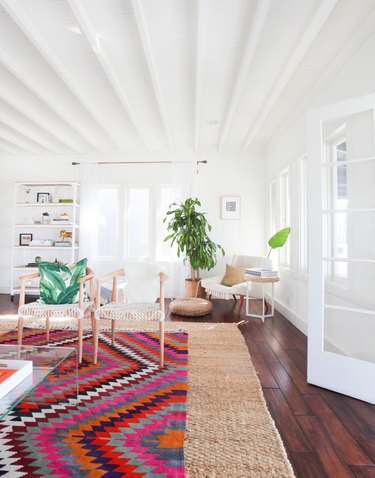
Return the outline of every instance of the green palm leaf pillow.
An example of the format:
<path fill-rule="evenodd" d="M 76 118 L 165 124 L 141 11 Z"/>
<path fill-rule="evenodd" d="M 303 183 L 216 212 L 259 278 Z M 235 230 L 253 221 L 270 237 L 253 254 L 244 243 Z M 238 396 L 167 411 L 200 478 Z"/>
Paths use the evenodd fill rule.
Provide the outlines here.
<path fill-rule="evenodd" d="M 38 262 L 38 266 L 40 274 L 40 297 L 39 302 L 46 304 L 73 304 L 78 302 L 79 290 L 79 279 L 84 277 L 86 274 L 87 259 L 83 259 L 75 263 L 63 265 L 54 262 L 40 261 Z"/>

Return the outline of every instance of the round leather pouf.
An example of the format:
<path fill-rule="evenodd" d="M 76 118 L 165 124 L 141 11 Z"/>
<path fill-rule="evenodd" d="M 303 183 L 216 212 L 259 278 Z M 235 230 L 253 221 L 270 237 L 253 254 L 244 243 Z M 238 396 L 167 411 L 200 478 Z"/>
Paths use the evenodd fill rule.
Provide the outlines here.
<path fill-rule="evenodd" d="M 212 309 L 212 303 L 206 299 L 194 298 L 179 298 L 171 301 L 169 308 L 170 312 L 179 315 L 191 317 L 194 317 L 206 315 L 210 313 Z"/>

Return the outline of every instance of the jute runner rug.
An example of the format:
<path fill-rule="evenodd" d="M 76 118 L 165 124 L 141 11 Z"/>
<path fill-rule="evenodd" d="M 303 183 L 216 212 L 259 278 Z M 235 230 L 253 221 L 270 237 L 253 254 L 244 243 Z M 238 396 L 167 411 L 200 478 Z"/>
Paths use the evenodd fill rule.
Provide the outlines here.
<path fill-rule="evenodd" d="M 187 477 L 194 478 L 288 478 L 294 476 L 279 434 L 266 406 L 259 380 L 250 359 L 249 352 L 242 336 L 235 324 L 180 323 L 166 322 L 166 330 L 187 330 L 189 335 L 188 393 L 187 400 L 187 431 L 185 439 L 185 456 Z M 4 321 L 0 321 L 0 328 L 14 328 L 14 321 Z M 124 329 L 139 329 L 139 324 L 121 324 Z M 58 329 L 63 325 L 59 322 Z"/>

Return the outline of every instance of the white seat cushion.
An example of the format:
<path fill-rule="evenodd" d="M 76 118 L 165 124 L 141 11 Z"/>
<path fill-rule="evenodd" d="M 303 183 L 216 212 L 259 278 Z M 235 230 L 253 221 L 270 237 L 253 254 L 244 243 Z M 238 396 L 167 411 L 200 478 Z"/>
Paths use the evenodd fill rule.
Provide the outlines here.
<path fill-rule="evenodd" d="M 103 306 L 96 310 L 95 315 L 96 319 L 126 320 L 135 321 L 164 321 L 164 313 L 160 309 L 160 304 L 156 303 L 155 304 L 143 303 L 134 304 L 128 303 L 123 303 L 111 302 Z"/>

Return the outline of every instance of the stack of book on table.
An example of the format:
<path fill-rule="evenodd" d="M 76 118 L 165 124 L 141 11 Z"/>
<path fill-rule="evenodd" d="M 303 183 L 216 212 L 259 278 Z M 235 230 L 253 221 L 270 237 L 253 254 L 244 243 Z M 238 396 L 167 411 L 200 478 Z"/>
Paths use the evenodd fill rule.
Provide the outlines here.
<path fill-rule="evenodd" d="M 248 275 L 261 278 L 272 278 L 277 277 L 279 276 L 278 271 L 266 269 L 258 268 L 246 268 L 245 273 L 245 275 Z"/>
<path fill-rule="evenodd" d="M 27 379 L 30 381 L 30 385 L 32 385 L 32 379 L 33 367 L 32 361 L 18 360 L 0 360 L 0 399 L 2 398 L 22 382 Z"/>

